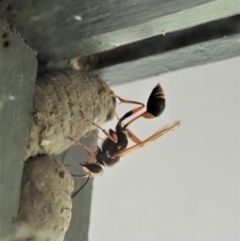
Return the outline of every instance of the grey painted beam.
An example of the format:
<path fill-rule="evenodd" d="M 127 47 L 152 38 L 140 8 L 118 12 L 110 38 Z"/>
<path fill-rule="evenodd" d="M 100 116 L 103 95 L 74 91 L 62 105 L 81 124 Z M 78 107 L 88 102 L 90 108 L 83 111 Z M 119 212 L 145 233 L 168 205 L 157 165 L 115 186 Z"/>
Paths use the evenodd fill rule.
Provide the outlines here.
<path fill-rule="evenodd" d="M 239 2 L 235 0 L 218 0 L 202 4 L 197 6 L 191 7 L 186 4 L 186 8 L 181 11 L 172 13 L 153 20 L 136 25 L 127 27 L 122 29 L 97 35 L 87 38 L 81 39 L 81 41 L 73 43 L 72 48 L 66 52 L 66 46 L 63 45 L 47 51 L 42 51 L 39 55 L 40 59 L 61 59 L 62 56 L 69 57 L 73 56 L 77 49 L 80 55 L 86 55 L 109 50 L 124 45 L 159 35 L 163 35 L 197 26 L 202 24 L 221 19 L 236 15 L 240 13 Z M 162 13 L 164 10 L 160 5 L 160 0 L 159 5 L 155 6 L 156 10 L 158 8 Z M 173 5 L 180 4 L 177 0 Z M 190 4 L 193 1 L 189 1 Z"/>
<path fill-rule="evenodd" d="M 196 66 L 234 57 L 240 55 L 240 33 L 237 34 L 216 39 L 177 49 L 161 54 L 149 56 L 145 58 L 141 58 L 130 62 L 126 62 L 98 70 L 97 73 L 107 82 L 111 85 L 116 85 L 132 81 L 136 81 L 142 79 L 180 69 L 185 68 Z"/>
<path fill-rule="evenodd" d="M 206 23 L 229 17 L 240 13 L 239 4 L 238 0 L 217 0 L 213 1 L 201 0 L 188 1 L 164 0 L 122 1 L 116 0 L 105 2 L 100 2 L 96 0 L 78 2 L 78 0 L 65 1 L 61 0 L 47 1 L 22 1 L 14 0 L 8 10 L 8 18 L 12 23 L 22 34 L 39 55 L 40 61 L 58 60 L 97 53 L 115 48 L 116 47 L 131 43 L 162 34 L 167 34 L 189 28 Z"/>

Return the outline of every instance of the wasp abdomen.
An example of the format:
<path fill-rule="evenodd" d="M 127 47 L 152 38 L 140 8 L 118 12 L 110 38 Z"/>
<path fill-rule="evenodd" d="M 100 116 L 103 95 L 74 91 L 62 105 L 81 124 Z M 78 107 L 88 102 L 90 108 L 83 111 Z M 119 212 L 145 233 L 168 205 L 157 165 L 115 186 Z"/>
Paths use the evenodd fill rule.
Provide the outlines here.
<path fill-rule="evenodd" d="M 159 83 L 152 91 L 149 97 L 147 104 L 147 113 L 149 114 L 148 118 L 154 118 L 159 116 L 164 111 L 165 107 L 165 95 L 163 90 Z M 147 118 L 146 114 L 145 117 L 146 118 Z"/>

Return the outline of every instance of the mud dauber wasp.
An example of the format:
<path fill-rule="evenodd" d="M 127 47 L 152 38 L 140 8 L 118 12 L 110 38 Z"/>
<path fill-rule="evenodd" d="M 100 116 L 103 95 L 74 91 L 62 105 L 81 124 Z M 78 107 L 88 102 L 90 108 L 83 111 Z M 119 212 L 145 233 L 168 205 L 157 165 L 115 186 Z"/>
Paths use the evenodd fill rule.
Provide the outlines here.
<path fill-rule="evenodd" d="M 112 166 L 118 162 L 119 162 L 120 158 L 125 156 L 141 148 L 166 135 L 175 129 L 180 125 L 179 120 L 159 130 L 149 137 L 143 141 L 139 140 L 127 127 L 133 122 L 139 118 L 142 117 L 150 119 L 153 119 L 159 116 L 163 111 L 165 107 L 165 95 L 159 83 L 152 91 L 148 99 L 146 111 L 140 114 L 131 120 L 127 124 L 123 124 L 124 120 L 129 117 L 136 113 L 145 107 L 145 105 L 139 102 L 131 101 L 123 99 L 117 96 L 113 92 L 108 93 L 115 97 L 119 99 L 121 103 L 130 103 L 142 105 L 130 111 L 125 114 L 119 119 L 114 131 L 110 128 L 109 133 L 105 130 L 87 118 L 81 113 L 83 119 L 84 119 L 103 131 L 107 137 L 103 142 L 101 149 L 98 145 L 92 150 L 85 145 L 78 141 L 70 137 L 68 138 L 73 141 L 78 145 L 85 149 L 88 154 L 95 162 L 89 162 L 90 160 L 84 164 L 80 163 L 86 173 L 86 175 L 81 176 L 72 174 L 72 176 L 77 177 L 88 177 L 86 181 L 80 189 L 75 192 L 72 196 L 72 198 L 76 196 L 85 186 L 92 175 L 93 176 L 100 175 L 106 168 Z M 128 137 L 136 144 L 131 147 L 127 148 L 128 142 Z"/>

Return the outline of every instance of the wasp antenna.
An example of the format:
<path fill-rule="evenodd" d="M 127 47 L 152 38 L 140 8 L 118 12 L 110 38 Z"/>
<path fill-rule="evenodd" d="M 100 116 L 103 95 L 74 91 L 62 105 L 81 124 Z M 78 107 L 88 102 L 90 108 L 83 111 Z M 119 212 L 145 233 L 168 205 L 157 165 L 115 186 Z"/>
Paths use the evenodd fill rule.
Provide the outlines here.
<path fill-rule="evenodd" d="M 89 174 L 87 180 L 86 181 L 82 186 L 82 187 L 77 190 L 71 197 L 72 198 L 73 198 L 86 186 L 91 176 L 91 174 Z"/>

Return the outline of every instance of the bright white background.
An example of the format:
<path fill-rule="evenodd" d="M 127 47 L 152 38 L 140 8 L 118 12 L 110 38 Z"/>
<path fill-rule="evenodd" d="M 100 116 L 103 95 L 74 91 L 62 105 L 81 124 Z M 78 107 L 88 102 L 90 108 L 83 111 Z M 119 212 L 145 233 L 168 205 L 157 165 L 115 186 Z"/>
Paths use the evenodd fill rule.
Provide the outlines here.
<path fill-rule="evenodd" d="M 94 182 L 89 239 L 91 241 L 103 241 L 107 240 L 122 241 L 161 241 L 235 241 L 239 240 L 239 98 L 240 58 L 234 58 L 228 60 L 197 67 L 182 70 L 143 80 L 119 86 L 113 88 L 114 92 L 123 98 L 130 99 L 146 103 L 151 90 L 157 83 L 161 83 L 166 95 L 166 108 L 163 114 L 155 120 L 140 119 L 132 124 L 130 129 L 142 140 L 146 138 L 163 126 L 175 120 L 182 120 L 182 126 L 166 137 L 128 156 L 115 166 L 106 170 L 102 176 L 95 178 Z M 120 116 L 130 109 L 137 106 L 122 104 L 117 109 Z M 104 127 L 108 128 L 116 126 L 116 119 Z"/>

